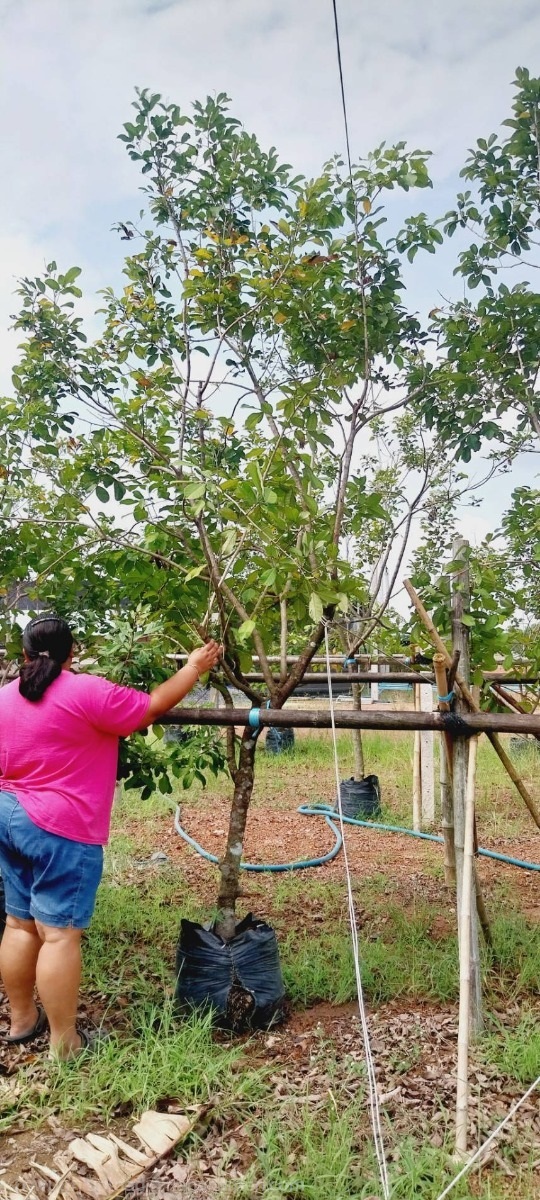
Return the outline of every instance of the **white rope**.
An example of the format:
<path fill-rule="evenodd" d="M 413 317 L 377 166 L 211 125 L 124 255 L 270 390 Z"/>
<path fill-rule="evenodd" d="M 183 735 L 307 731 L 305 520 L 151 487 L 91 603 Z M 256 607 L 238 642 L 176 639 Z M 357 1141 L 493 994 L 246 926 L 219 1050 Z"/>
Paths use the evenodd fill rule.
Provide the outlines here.
<path fill-rule="evenodd" d="M 540 1075 L 526 1092 L 514 1105 L 503 1120 L 498 1125 L 455 1177 L 439 1196 L 436 1200 L 443 1200 L 450 1192 L 453 1188 L 480 1158 L 525 1101 L 540 1084 Z"/>
<path fill-rule="evenodd" d="M 361 977 L 359 943 L 353 892 L 347 851 L 346 834 L 342 811 L 340 784 L 340 777 L 331 675 L 328 629 L 328 624 L 325 624 L 325 640 L 328 689 L 333 743 L 337 806 L 343 845 L 343 853 L 347 887 L 349 918 L 351 931 L 358 1001 L 368 1079 L 369 1102 L 375 1149 L 379 1170 L 384 1200 L 390 1200 L 390 1192 L 381 1121 L 375 1070 L 372 1054 Z"/>

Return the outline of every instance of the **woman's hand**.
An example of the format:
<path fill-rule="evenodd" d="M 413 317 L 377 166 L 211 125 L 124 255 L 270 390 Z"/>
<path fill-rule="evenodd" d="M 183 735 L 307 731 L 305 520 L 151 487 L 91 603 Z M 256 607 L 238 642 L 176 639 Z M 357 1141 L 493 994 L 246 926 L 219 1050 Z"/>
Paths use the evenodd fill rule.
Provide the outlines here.
<path fill-rule="evenodd" d="M 150 703 L 144 722 L 145 726 L 151 724 L 177 704 L 194 688 L 197 678 L 211 670 L 217 663 L 221 655 L 222 649 L 215 641 L 211 640 L 204 645 L 198 648 L 190 654 L 186 663 L 176 674 L 152 690 L 150 697 Z"/>
<path fill-rule="evenodd" d="M 199 675 L 206 673 L 215 667 L 221 655 L 222 649 L 214 640 L 210 640 L 202 646 L 193 651 L 188 657 L 187 664 L 195 668 Z"/>

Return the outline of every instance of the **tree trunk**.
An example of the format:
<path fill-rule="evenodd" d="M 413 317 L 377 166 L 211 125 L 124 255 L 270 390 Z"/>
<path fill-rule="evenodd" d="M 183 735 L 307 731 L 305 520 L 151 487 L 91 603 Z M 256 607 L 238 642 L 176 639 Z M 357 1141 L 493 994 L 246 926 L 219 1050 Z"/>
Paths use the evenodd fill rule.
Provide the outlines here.
<path fill-rule="evenodd" d="M 287 655 L 288 633 L 287 599 L 283 596 L 280 600 L 280 683 L 284 683 L 287 677 Z"/>
<path fill-rule="evenodd" d="M 458 736 L 454 741 L 452 774 L 454 810 L 454 833 L 457 883 L 457 913 L 461 913 L 465 835 L 465 820 L 469 751 L 468 741 Z M 453 547 L 453 560 L 463 559 L 463 566 L 452 578 L 452 629 L 454 650 L 460 649 L 460 675 L 468 686 L 470 669 L 468 630 L 461 619 L 469 607 L 469 578 L 468 567 L 464 557 L 468 544 L 463 538 L 456 538 Z M 470 914 L 470 949 L 471 961 L 470 1006 L 471 1010 L 470 1029 L 473 1037 L 478 1037 L 482 1029 L 482 1003 L 478 923 L 476 896 L 473 895 Z M 466 714 L 468 706 L 458 697 L 455 704 L 456 712 Z"/>
<path fill-rule="evenodd" d="M 225 854 L 220 864 L 221 883 L 217 902 L 218 916 L 216 923 L 216 932 L 225 940 L 231 939 L 234 935 L 236 927 L 235 907 L 239 892 L 240 868 L 248 810 L 254 786 L 254 770 L 257 739 L 256 731 L 248 727 L 243 733 L 240 745 L 238 764 L 235 775 L 233 796 Z"/>
<path fill-rule="evenodd" d="M 354 776 L 359 781 L 363 779 L 365 775 L 365 765 L 363 749 L 362 733 L 360 729 L 354 729 L 353 734 Z M 361 687 L 357 684 L 352 684 L 353 705 L 353 709 L 361 712 Z"/>

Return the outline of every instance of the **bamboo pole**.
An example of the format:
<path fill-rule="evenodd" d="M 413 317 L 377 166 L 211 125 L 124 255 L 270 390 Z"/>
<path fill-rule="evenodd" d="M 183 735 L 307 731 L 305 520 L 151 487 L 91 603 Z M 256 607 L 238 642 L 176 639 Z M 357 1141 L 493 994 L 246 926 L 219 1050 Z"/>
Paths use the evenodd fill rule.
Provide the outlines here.
<path fill-rule="evenodd" d="M 421 750 L 420 731 L 416 728 L 414 736 L 413 761 L 413 794 L 412 798 L 413 818 L 413 829 L 417 832 L 421 830 L 422 821 L 421 817 L 422 813 L 421 782 Z M 414 687 L 414 703 L 415 711 L 419 711 L 419 688 L 416 684 Z"/>
<path fill-rule="evenodd" d="M 420 763 L 421 785 L 420 789 L 421 801 L 421 814 L 422 828 L 433 825 L 435 818 L 434 758 L 434 740 L 432 731 L 421 731 L 419 735 L 420 739 Z M 420 711 L 433 711 L 433 691 L 431 685 L 421 684 L 418 689 Z"/>
<path fill-rule="evenodd" d="M 487 681 L 517 684 L 539 683 L 539 675 L 518 675 L 514 672 L 495 671 L 483 671 L 483 678 Z M 379 664 L 387 663 L 397 663 L 402 662 L 405 668 L 411 664 L 411 658 L 397 655 L 387 656 L 379 655 L 378 660 Z M 166 654 L 166 659 L 170 660 L 187 661 L 188 654 L 177 653 L 179 654 Z M 370 663 L 372 655 L 367 654 L 355 654 L 356 663 Z M 313 655 L 309 664 L 326 664 L 326 656 Z M 343 662 L 343 655 L 330 655 L 330 663 L 341 666 Z M 281 656 L 267 655 L 267 663 L 281 663 Z M 287 655 L 287 665 L 294 665 L 298 660 L 298 656 Z M 253 659 L 257 662 L 257 655 L 253 655 Z M 0 658 L 5 653 L 0 650 Z"/>
<path fill-rule="evenodd" d="M 280 678 L 279 682 L 282 683 L 287 679 L 287 652 L 288 630 L 288 623 L 287 600 L 285 596 L 280 597 Z"/>
<path fill-rule="evenodd" d="M 441 805 L 441 824 L 444 843 L 444 872 L 446 885 L 450 887 L 456 887 L 456 871 L 454 833 L 454 822 L 450 773 L 448 765 L 446 735 L 442 734 L 440 742 L 440 783 Z"/>
<path fill-rule="evenodd" d="M 447 886 L 456 886 L 453 801 L 451 785 L 452 771 L 452 740 L 449 734 L 443 734 L 440 740 L 440 784 L 441 806 L 441 821 L 444 844 L 444 862 L 445 882 Z M 449 694 L 450 690 L 444 656 L 437 651 L 433 657 L 433 661 L 438 698 L 438 707 L 441 712 L 450 712 L 450 702 L 441 698 Z"/>
<path fill-rule="evenodd" d="M 486 725 L 484 729 L 499 758 L 526 805 L 536 825 L 540 828 L 540 814 L 531 796 L 513 765 L 502 745 L 498 736 L 498 732 L 515 732 L 502 726 Z M 447 666 L 451 665 L 451 659 L 444 643 L 415 590 L 409 580 L 404 580 L 404 586 L 426 629 L 430 635 L 432 641 L 437 650 L 444 656 Z M 455 682 L 473 713 L 479 713 L 480 710 L 462 676 L 456 672 Z M 516 719 L 524 723 L 514 729 L 517 734 L 530 732 L 536 735 L 540 732 L 540 727 L 535 724 L 526 724 L 531 715 L 524 715 Z"/>
<path fill-rule="evenodd" d="M 453 738 L 452 783 L 456 872 L 456 888 L 458 920 L 461 911 L 464 876 L 466 810 L 468 777 L 469 749 L 467 741 L 463 736 Z M 454 540 L 453 559 L 461 562 L 459 569 L 453 573 L 451 581 L 452 587 L 451 607 L 452 615 L 452 636 L 454 652 L 459 650 L 462 676 L 468 690 L 470 665 L 469 650 L 469 630 L 463 619 L 467 614 L 470 604 L 470 588 L 467 556 L 468 544 L 462 537 Z M 469 997 L 470 1003 L 470 1027 L 475 1037 L 479 1035 L 482 1027 L 482 1003 L 478 923 L 475 895 L 472 905 L 469 900 L 470 920 L 470 953 L 471 957 Z M 467 711 L 464 698 L 458 695 L 455 700 L 455 708 L 460 717 Z"/>
<path fill-rule="evenodd" d="M 474 794 L 478 739 L 474 736 L 468 744 L 468 760 L 463 872 L 461 902 L 459 916 L 459 948 L 460 980 L 456 1112 L 456 1155 L 464 1157 L 467 1151 L 467 1129 L 469 1092 L 468 1069 L 470 1033 L 471 986 L 473 982 L 472 961 L 471 917 L 473 912 L 474 886 Z"/>
<path fill-rule="evenodd" d="M 344 670 L 340 672 L 332 671 L 330 677 L 332 682 L 343 682 L 349 679 L 351 683 L 365 684 L 380 683 L 401 683 L 412 684 L 419 683 L 433 685 L 435 679 L 434 674 L 413 672 L 390 672 L 386 673 L 374 671 L 368 672 L 353 670 Z M 297 686 L 301 686 L 305 683 L 324 683 L 327 679 L 327 673 L 321 670 L 316 672 L 311 671 L 306 672 Z M 264 682 L 264 677 L 261 672 L 250 672 L 242 676 L 244 682 L 253 683 L 259 683 Z M 274 681 L 277 685 L 280 681 L 274 676 Z"/>
<path fill-rule="evenodd" d="M 436 712 L 414 712 L 410 710 L 376 711 L 345 709 L 335 712 L 335 724 L 337 728 L 349 729 L 354 728 L 399 731 L 426 730 L 448 731 L 448 722 L 453 715 Z M 159 724 L 233 726 L 241 727 L 249 724 L 253 708 L 237 708 L 225 709 L 181 706 L 173 709 L 159 718 Z M 540 734 L 540 716 L 479 711 L 460 714 L 461 726 L 472 733 L 495 731 L 516 734 L 527 732 Z M 290 706 L 282 709 L 256 709 L 258 723 L 262 726 L 305 728 L 332 728 L 331 714 L 328 709 L 303 709 Z"/>

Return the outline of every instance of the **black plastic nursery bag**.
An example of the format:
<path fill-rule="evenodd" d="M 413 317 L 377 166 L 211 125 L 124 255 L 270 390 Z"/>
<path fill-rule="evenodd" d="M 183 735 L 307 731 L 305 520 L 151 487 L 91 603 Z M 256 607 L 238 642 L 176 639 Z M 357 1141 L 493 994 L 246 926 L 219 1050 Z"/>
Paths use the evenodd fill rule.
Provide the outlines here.
<path fill-rule="evenodd" d="M 281 1020 L 284 1014 L 285 991 L 281 971 L 277 941 L 274 930 L 266 923 L 248 914 L 237 926 L 235 936 L 227 942 L 217 935 L 213 928 L 183 919 L 177 948 L 176 963 L 177 978 L 175 1000 L 179 1006 L 191 1008 L 212 1008 L 219 1026 L 235 1030 L 267 1027 Z"/>

